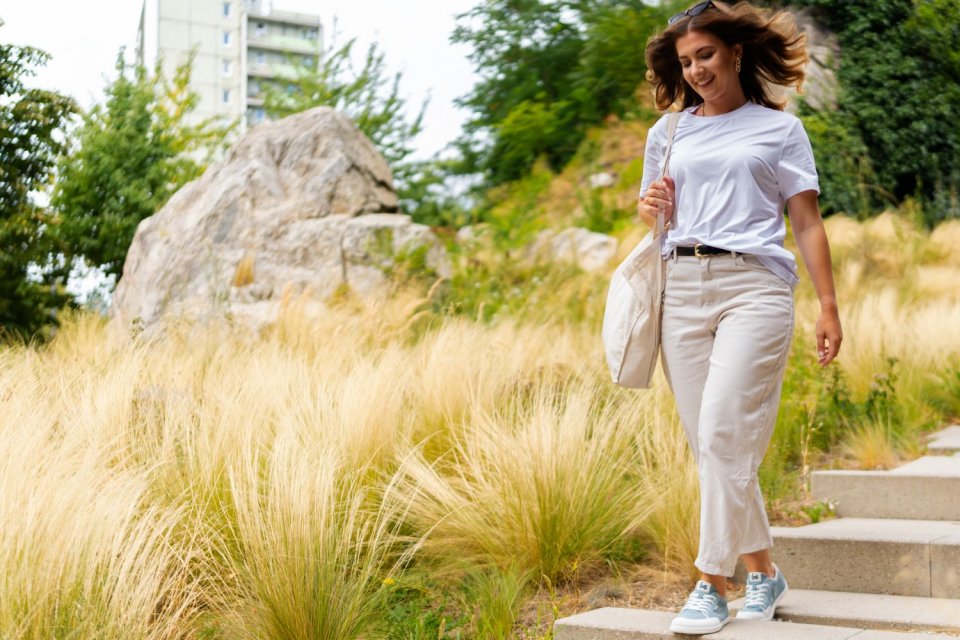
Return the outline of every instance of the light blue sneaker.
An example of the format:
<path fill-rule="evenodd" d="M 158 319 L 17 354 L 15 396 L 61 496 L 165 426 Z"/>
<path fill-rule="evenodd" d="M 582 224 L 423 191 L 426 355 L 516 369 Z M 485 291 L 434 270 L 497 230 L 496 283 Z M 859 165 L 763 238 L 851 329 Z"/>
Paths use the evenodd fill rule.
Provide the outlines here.
<path fill-rule="evenodd" d="M 699 635 L 720 631 L 730 620 L 729 612 L 726 599 L 722 597 L 714 586 L 706 581 L 699 580 L 678 616 L 673 619 L 670 626 L 670 632 L 677 633 Z"/>
<path fill-rule="evenodd" d="M 772 620 L 776 607 L 786 594 L 789 586 L 779 568 L 774 564 L 776 571 L 775 577 L 771 578 L 762 572 L 750 572 L 747 578 L 745 600 L 745 605 L 737 614 L 737 619 L 758 620 Z"/>

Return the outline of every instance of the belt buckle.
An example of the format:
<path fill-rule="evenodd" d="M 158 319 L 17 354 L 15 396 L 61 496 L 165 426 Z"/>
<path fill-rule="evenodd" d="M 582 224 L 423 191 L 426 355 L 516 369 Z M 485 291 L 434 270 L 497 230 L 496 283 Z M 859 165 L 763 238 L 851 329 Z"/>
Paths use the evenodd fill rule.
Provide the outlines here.
<path fill-rule="evenodd" d="M 698 243 L 694 245 L 694 255 L 699 258 L 707 257 L 705 256 L 708 254 L 701 254 L 699 250 L 700 246 L 703 246 L 699 243 Z"/>

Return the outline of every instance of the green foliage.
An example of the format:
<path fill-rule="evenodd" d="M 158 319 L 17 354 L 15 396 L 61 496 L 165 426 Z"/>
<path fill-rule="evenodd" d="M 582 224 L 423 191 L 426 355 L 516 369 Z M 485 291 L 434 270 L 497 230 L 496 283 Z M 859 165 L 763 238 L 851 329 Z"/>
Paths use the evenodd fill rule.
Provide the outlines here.
<path fill-rule="evenodd" d="M 960 356 L 955 356 L 950 364 L 946 366 L 943 372 L 931 373 L 931 383 L 924 400 L 937 410 L 947 416 L 960 417 Z"/>
<path fill-rule="evenodd" d="M 580 226 L 595 232 L 609 234 L 619 230 L 630 223 L 634 213 L 630 210 L 608 205 L 604 200 L 602 192 L 597 189 L 591 189 L 585 192 L 578 192 L 577 197 L 583 213 L 580 219 L 576 221 L 576 226 Z"/>
<path fill-rule="evenodd" d="M 480 248 L 472 243 L 454 244 L 448 248 L 455 266 L 451 278 L 443 283 L 431 301 L 432 311 L 439 315 L 461 315 L 487 323 L 514 316 L 533 322 L 585 322 L 598 325 L 608 282 L 601 276 L 585 276 L 576 265 L 535 260 L 521 251 L 493 241 L 492 246 Z M 477 242 L 481 247 L 493 238 L 486 236 Z M 493 230 L 486 226 L 480 233 L 493 235 Z"/>
<path fill-rule="evenodd" d="M 812 523 L 818 523 L 826 517 L 830 517 L 834 515 L 834 507 L 828 502 L 822 500 L 810 505 L 801 507 L 802 511 L 806 513 Z"/>
<path fill-rule="evenodd" d="M 928 225 L 952 213 L 941 204 L 950 200 L 942 193 L 955 194 L 960 184 L 960 68 L 958 64 L 957 29 L 959 9 L 956 0 L 800 0 L 797 5 L 814 7 L 818 18 L 838 35 L 841 53 L 837 77 L 840 84 L 838 103 L 840 118 L 851 125 L 852 139 L 862 139 L 876 174 L 876 186 L 900 200 L 912 195 L 942 205 L 928 207 Z"/>
<path fill-rule="evenodd" d="M 942 70 L 953 77 L 954 81 L 960 82 L 960 20 L 960 4 L 953 0 L 917 0 L 914 4 L 914 12 L 908 21 L 906 27 L 908 33 L 914 36 L 931 57 L 937 58 Z"/>
<path fill-rule="evenodd" d="M 841 113 L 826 111 L 813 111 L 804 105 L 801 109 L 803 124 L 813 147 L 821 190 L 819 201 L 823 214 L 843 213 L 863 219 L 875 210 L 875 203 L 880 199 L 878 190 L 875 185 L 876 180 L 867 148 L 858 133 Z"/>
<path fill-rule="evenodd" d="M 474 625 L 477 637 L 493 640 L 508 640 L 514 637 L 512 631 L 518 616 L 520 606 L 531 582 L 529 573 L 525 573 L 516 569 L 503 570 L 495 569 L 476 569 L 468 573 L 466 580 L 466 594 L 464 606 L 474 608 Z"/>
<path fill-rule="evenodd" d="M 51 250 L 45 229 L 50 223 L 49 213 L 34 200 L 34 193 L 45 190 L 50 183 L 56 158 L 63 148 L 62 132 L 76 107 L 71 99 L 51 91 L 28 88 L 24 85 L 25 78 L 34 75 L 36 67 L 44 65 L 50 56 L 37 49 L 0 43 L 0 333 L 29 337 L 56 320 L 52 312 L 67 302 L 67 296 L 61 287 L 44 283 L 28 275 L 31 263 L 45 263 Z"/>
<path fill-rule="evenodd" d="M 317 56 L 308 62 L 302 57 L 290 58 L 291 76 L 283 82 L 264 83 L 264 108 L 270 117 L 282 117 L 318 106 L 328 106 L 345 113 L 374 144 L 390 164 L 399 182 L 406 176 L 402 162 L 412 151 L 412 140 L 420 133 L 427 100 L 422 104 L 417 115 L 409 122 L 405 116 L 406 100 L 400 96 L 399 85 L 402 75 L 398 72 L 390 79 L 386 71 L 385 57 L 375 43 L 368 46 L 363 64 L 358 73 L 353 70 L 351 61 L 355 38 L 340 46 L 336 43 L 336 30 L 328 47 L 320 49 Z"/>
<path fill-rule="evenodd" d="M 956 390 L 960 387 L 960 373 L 949 367 L 923 381 L 918 389 L 900 381 L 900 361 L 887 357 L 885 368 L 875 371 L 868 389 L 862 394 L 853 393 L 842 369 L 836 365 L 822 371 L 811 354 L 794 347 L 784 380 L 780 410 L 772 439 L 759 474 L 762 489 L 768 501 L 796 494 L 799 483 L 809 481 L 809 471 L 821 455 L 842 451 L 842 445 L 865 434 L 881 433 L 893 449 L 909 452 L 913 450 L 922 432 L 939 427 L 944 421 L 957 414 Z M 811 520 L 828 514 L 807 512 Z"/>
<path fill-rule="evenodd" d="M 454 253 L 452 258 L 462 263 L 455 271 L 449 282 L 445 283 L 433 301 L 434 312 L 443 315 L 462 315 L 484 321 L 488 321 L 509 316 L 528 314 L 547 298 L 552 286 L 558 285 L 562 280 L 555 269 L 548 269 L 542 266 L 525 264 L 520 260 L 505 253 L 497 253 L 491 259 L 477 260 L 465 252 L 461 255 Z M 587 310 L 580 309 L 581 314 Z"/>
<path fill-rule="evenodd" d="M 643 51 L 648 37 L 664 20 L 667 8 L 650 6 L 638 0 L 490 0 L 459 16 L 451 41 L 472 47 L 470 57 L 480 78 L 471 93 L 457 101 L 473 113 L 457 145 L 462 157 L 461 173 L 482 173 L 488 187 L 518 179 L 528 172 L 540 156 L 546 157 L 554 171 L 560 168 L 573 156 L 589 125 L 599 122 L 608 114 L 626 114 L 637 107 L 635 92 L 646 72 Z"/>
<path fill-rule="evenodd" d="M 152 76 L 142 65 L 127 65 L 121 49 L 116 62 L 117 77 L 107 86 L 105 103 L 96 105 L 83 116 L 83 122 L 76 134 L 77 142 L 72 151 L 61 159 L 52 203 L 60 217 L 54 232 L 68 258 L 83 257 L 89 265 L 101 266 L 106 273 L 119 276 L 136 228 L 140 221 L 156 212 L 181 187 L 201 174 L 210 155 L 226 136 L 229 129 L 210 120 L 188 125 L 188 118 L 200 98 L 189 86 L 192 58 L 179 65 L 170 81 L 165 78 L 159 60 Z"/>
<path fill-rule="evenodd" d="M 468 623 L 466 616 L 448 611 L 451 601 L 455 596 L 451 594 L 449 587 L 425 576 L 419 571 L 411 570 L 403 575 L 391 588 L 390 597 L 385 614 L 388 637 L 406 640 L 434 640 L 438 638 L 461 637 L 457 631 Z"/>
<path fill-rule="evenodd" d="M 533 239 L 534 234 L 542 228 L 542 223 L 538 222 L 538 202 L 549 186 L 555 175 L 540 165 L 522 179 L 501 187 L 488 194 L 487 199 L 492 207 L 478 210 L 478 217 L 489 225 L 496 246 L 507 253 L 520 248 Z"/>
<path fill-rule="evenodd" d="M 470 222 L 471 213 L 463 202 L 452 194 L 453 189 L 449 181 L 457 178 L 452 175 L 453 160 L 436 160 L 424 161 L 408 161 L 403 163 L 403 180 L 398 186 L 398 194 L 400 209 L 411 216 L 415 222 L 436 227 L 444 226 L 458 228 Z"/>
<path fill-rule="evenodd" d="M 887 358 L 885 368 L 875 372 L 866 393 L 858 394 L 851 391 L 847 378 L 840 366 L 821 371 L 812 357 L 794 349 L 784 380 L 781 407 L 771 444 L 760 472 L 761 484 L 768 498 L 784 495 L 791 490 L 780 482 L 786 474 L 796 469 L 804 470 L 818 455 L 837 450 L 838 445 L 864 434 L 881 432 L 894 449 L 911 450 L 924 430 L 935 428 L 951 416 L 955 416 L 958 405 L 954 395 L 960 379 L 956 369 L 948 367 L 941 374 L 933 375 L 921 384 L 919 393 L 905 393 L 899 379 L 899 361 L 895 358 Z"/>
<path fill-rule="evenodd" d="M 522 600 L 528 594 L 531 581 L 528 575 L 513 569 L 504 571 L 494 568 L 467 567 L 438 579 L 428 575 L 428 568 L 415 566 L 391 583 L 390 598 L 386 608 L 387 637 L 408 640 L 434 640 L 438 638 L 480 638 L 489 639 L 510 638 Z"/>
<path fill-rule="evenodd" d="M 818 444 L 824 449 L 837 443 L 845 433 L 865 424 L 895 424 L 898 431 L 902 431 L 905 426 L 898 411 L 896 400 L 897 362 L 895 358 L 887 358 L 888 370 L 875 373 L 867 393 L 862 400 L 854 400 L 848 388 L 843 374 L 840 368 L 831 368 L 830 375 L 821 390 L 817 406 L 817 415 L 832 423 L 833 428 L 823 431 L 823 441 Z"/>

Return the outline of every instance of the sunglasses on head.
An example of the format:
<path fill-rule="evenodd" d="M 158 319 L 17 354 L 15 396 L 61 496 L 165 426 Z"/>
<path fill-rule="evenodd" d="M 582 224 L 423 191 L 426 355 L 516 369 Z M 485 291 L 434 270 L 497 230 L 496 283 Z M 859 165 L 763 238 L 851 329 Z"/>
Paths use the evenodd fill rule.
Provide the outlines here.
<path fill-rule="evenodd" d="M 706 1 L 698 3 L 689 8 L 670 17 L 668 21 L 668 25 L 672 25 L 687 16 L 694 17 L 699 15 L 712 6 L 715 6 L 712 0 L 706 0 Z"/>

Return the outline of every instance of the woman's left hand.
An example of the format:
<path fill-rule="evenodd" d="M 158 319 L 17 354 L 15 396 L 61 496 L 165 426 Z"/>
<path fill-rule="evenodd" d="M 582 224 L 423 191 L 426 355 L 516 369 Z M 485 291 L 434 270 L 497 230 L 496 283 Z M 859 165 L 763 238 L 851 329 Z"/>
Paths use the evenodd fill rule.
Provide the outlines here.
<path fill-rule="evenodd" d="M 821 314 L 816 324 L 817 346 L 818 361 L 821 367 L 825 367 L 834 360 L 838 353 L 842 340 L 842 330 L 838 311 L 836 306 L 821 307 Z"/>
<path fill-rule="evenodd" d="M 819 364 L 824 367 L 834 360 L 839 350 L 842 340 L 842 332 L 832 270 L 832 263 L 828 241 L 820 213 L 817 198 L 818 194 L 817 190 L 809 189 L 791 196 L 786 202 L 794 236 L 807 267 L 820 303 L 821 313 L 816 325 L 817 354 Z"/>

